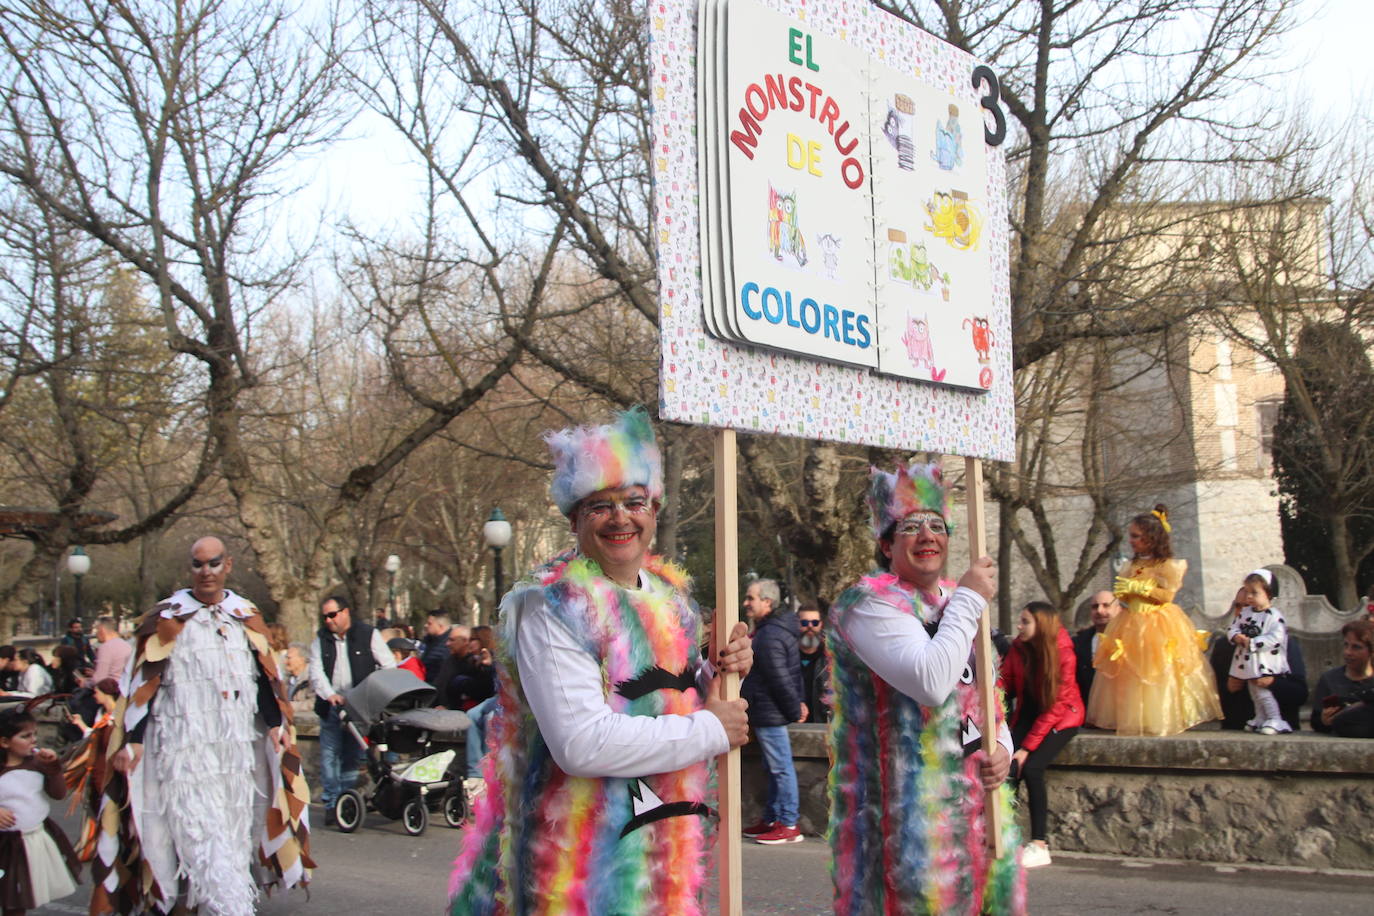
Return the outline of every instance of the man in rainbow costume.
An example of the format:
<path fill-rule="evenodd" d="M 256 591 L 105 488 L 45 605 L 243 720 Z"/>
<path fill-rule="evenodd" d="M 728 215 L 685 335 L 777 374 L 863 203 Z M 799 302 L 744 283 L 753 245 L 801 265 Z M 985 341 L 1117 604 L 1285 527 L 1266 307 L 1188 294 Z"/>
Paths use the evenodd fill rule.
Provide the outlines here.
<path fill-rule="evenodd" d="M 484 769 L 485 787 L 455 863 L 449 889 L 452 916 L 544 914 L 699 914 L 707 848 L 709 760 L 747 741 L 745 702 L 721 700 L 712 669 L 700 656 L 701 621 L 682 570 L 649 554 L 663 489 L 660 457 L 647 414 L 636 407 L 606 426 L 570 428 L 546 437 L 555 461 L 552 497 L 569 521 L 578 545 L 548 561 L 512 589 L 501 603 L 498 707 L 491 720 Z M 746 674 L 753 662 L 745 627 L 740 623 L 718 657 L 719 669 Z"/>
<path fill-rule="evenodd" d="M 971 648 L 983 608 L 996 592 L 996 568 L 987 556 L 973 563 L 957 584 L 941 577 L 947 557 L 951 521 L 948 496 L 939 465 L 912 463 L 889 474 L 872 468 L 868 499 L 880 568 L 844 592 L 831 609 L 828 628 L 834 696 L 829 785 L 834 910 L 838 914 L 1019 914 L 1025 912 L 1025 882 L 1017 858 L 1019 845 L 1006 790 L 996 793 L 1003 810 L 1003 856 L 995 860 L 988 851 L 984 816 L 985 790 L 1001 786 L 1009 771 L 1013 743 L 998 709 L 998 745 L 990 760 L 981 749 L 983 721 L 976 690 Z"/>

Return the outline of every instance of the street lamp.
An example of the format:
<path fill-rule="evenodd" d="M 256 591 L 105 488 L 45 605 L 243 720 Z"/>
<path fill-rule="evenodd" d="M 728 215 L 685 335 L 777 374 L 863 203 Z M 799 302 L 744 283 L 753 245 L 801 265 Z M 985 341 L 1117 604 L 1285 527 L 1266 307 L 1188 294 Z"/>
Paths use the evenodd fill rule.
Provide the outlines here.
<path fill-rule="evenodd" d="M 494 552 L 494 605 L 499 605 L 503 590 L 501 551 L 510 543 L 512 536 L 512 528 L 499 507 L 494 507 L 483 528 L 483 536 L 486 543 Z"/>
<path fill-rule="evenodd" d="M 395 595 L 395 586 L 396 576 L 402 563 L 398 555 L 392 554 L 385 559 L 384 566 L 389 575 L 388 613 L 390 624 L 395 625 L 396 618 Z"/>
<path fill-rule="evenodd" d="M 83 547 L 78 545 L 73 548 L 67 559 L 67 568 L 74 578 L 74 606 L 75 610 L 74 617 L 78 619 L 82 617 L 81 589 L 83 576 L 89 572 L 91 565 L 90 557 L 85 552 Z"/>

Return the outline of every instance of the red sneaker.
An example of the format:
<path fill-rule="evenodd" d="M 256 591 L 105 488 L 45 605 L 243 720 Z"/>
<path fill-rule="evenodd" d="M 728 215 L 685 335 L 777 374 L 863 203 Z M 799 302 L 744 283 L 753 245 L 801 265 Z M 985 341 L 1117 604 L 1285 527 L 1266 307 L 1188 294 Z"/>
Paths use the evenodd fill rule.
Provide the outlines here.
<path fill-rule="evenodd" d="M 773 830 L 755 837 L 755 843 L 767 845 L 777 845 L 802 842 L 804 838 L 797 826 L 789 826 L 777 824 Z"/>
<path fill-rule="evenodd" d="M 745 828 L 742 832 L 744 837 L 754 838 L 772 831 L 777 825 L 773 822 L 761 821 L 753 825 Z"/>

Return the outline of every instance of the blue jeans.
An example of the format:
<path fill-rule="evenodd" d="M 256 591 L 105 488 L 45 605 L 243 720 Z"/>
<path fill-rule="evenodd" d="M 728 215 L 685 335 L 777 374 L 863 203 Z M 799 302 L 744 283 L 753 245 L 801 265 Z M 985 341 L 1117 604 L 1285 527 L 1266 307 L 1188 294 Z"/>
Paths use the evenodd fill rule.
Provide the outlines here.
<path fill-rule="evenodd" d="M 485 734 L 487 722 L 496 705 L 497 698 L 495 695 L 482 701 L 466 712 L 473 724 L 465 735 L 466 767 L 466 777 L 482 777 L 480 765 L 486 750 Z"/>
<path fill-rule="evenodd" d="M 763 821 L 795 827 L 799 819 L 799 794 L 787 726 L 755 726 L 753 731 L 763 755 L 768 778 L 768 790 Z"/>
<path fill-rule="evenodd" d="M 331 808 L 338 797 L 344 790 L 356 787 L 358 782 L 358 768 L 363 750 L 353 735 L 345 731 L 339 716 L 339 708 L 331 706 L 319 722 L 319 737 L 321 761 L 321 777 L 323 802 L 326 808 Z"/>

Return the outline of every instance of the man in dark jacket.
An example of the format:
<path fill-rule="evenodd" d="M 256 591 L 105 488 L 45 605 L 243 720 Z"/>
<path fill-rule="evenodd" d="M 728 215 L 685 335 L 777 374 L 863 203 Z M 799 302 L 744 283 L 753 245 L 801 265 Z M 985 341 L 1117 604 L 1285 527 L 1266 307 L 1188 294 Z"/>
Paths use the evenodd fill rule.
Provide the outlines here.
<path fill-rule="evenodd" d="M 1090 597 L 1090 617 L 1092 625 L 1077 632 L 1072 640 L 1076 658 L 1076 678 L 1079 691 L 1086 704 L 1095 674 L 1093 661 L 1101 636 L 1108 624 L 1122 609 L 1120 602 L 1111 591 L 1101 591 Z"/>
<path fill-rule="evenodd" d="M 438 680 L 440 670 L 450 655 L 448 640 L 451 627 L 451 620 L 446 612 L 436 609 L 428 613 L 424 627 L 424 635 L 421 640 L 422 646 L 420 658 L 425 671 L 425 678 L 432 686 L 439 687 Z"/>
<path fill-rule="evenodd" d="M 830 719 L 830 705 L 827 698 L 829 671 L 829 658 L 826 651 L 823 630 L 823 619 L 818 606 L 814 604 L 805 604 L 798 609 L 800 665 L 804 694 L 803 715 L 806 723 L 827 723 Z"/>
<path fill-rule="evenodd" d="M 743 604 L 746 616 L 754 625 L 753 643 L 754 667 L 741 686 L 741 696 L 748 701 L 748 719 L 764 758 L 769 788 L 762 820 L 743 832 L 765 846 L 800 842 L 803 838 L 797 826 L 799 815 L 799 795 L 787 726 L 802 719 L 802 688 L 799 653 L 799 627 L 796 614 L 776 611 L 781 597 L 777 582 L 762 578 L 748 587 Z"/>

